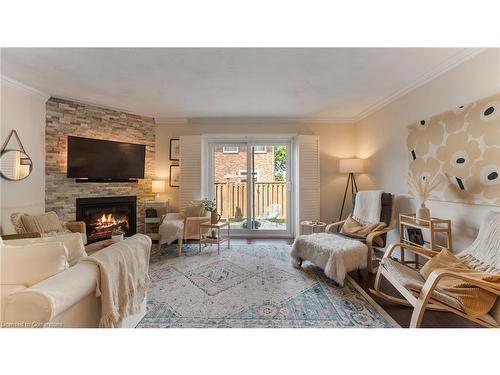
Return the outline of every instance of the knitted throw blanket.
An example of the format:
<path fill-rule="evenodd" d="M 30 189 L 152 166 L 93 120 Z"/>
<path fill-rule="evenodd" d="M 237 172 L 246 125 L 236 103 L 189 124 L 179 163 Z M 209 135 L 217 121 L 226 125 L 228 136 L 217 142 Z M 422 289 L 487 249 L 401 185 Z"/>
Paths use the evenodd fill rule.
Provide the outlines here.
<path fill-rule="evenodd" d="M 141 303 L 144 299 L 150 283 L 148 272 L 151 241 L 149 237 L 141 234 L 137 234 L 95 253 L 83 260 L 96 264 L 99 270 L 97 279 L 96 296 L 101 296 L 101 317 L 99 326 L 105 328 L 117 327 L 124 318 L 139 313 Z"/>
<path fill-rule="evenodd" d="M 458 300 L 467 314 L 473 318 L 477 318 L 482 316 L 489 312 L 495 303 L 498 295 L 478 287 L 466 281 L 451 277 L 443 277 L 438 283 L 437 287 L 442 290 L 450 294 Z M 500 274 L 495 274 L 474 270 L 469 268 L 456 257 L 448 249 L 443 249 L 441 252 L 429 260 L 422 268 L 420 272 L 425 279 L 436 269 L 443 269 L 478 280 L 486 281 L 497 285 L 500 291 Z"/>

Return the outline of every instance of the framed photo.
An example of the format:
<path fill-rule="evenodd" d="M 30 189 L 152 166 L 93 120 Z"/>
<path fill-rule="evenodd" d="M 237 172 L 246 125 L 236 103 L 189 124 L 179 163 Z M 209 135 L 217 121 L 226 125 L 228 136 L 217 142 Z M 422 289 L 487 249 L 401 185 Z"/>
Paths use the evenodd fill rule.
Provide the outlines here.
<path fill-rule="evenodd" d="M 179 161 L 180 159 L 180 140 L 178 139 L 170 139 L 170 157 L 169 157 L 171 161 Z"/>
<path fill-rule="evenodd" d="M 418 245 L 422 246 L 424 245 L 424 241 L 423 236 L 421 229 L 415 228 L 406 228 L 406 239 L 412 243 Z"/>
<path fill-rule="evenodd" d="M 170 177 L 169 186 L 172 187 L 179 187 L 180 185 L 180 166 L 176 165 L 170 165 Z"/>

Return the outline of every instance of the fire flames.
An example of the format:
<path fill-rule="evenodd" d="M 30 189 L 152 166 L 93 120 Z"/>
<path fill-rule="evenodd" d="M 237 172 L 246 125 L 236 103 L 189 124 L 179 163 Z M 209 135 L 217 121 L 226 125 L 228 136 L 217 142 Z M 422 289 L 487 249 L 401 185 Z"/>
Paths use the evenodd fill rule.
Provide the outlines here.
<path fill-rule="evenodd" d="M 104 212 L 100 219 L 98 219 L 99 224 L 103 227 L 105 228 L 116 225 L 118 223 L 116 219 L 114 217 L 112 213 L 106 214 Z"/>
<path fill-rule="evenodd" d="M 101 216 L 96 218 L 90 222 L 90 227 L 91 229 L 89 235 L 90 239 L 104 238 L 110 236 L 113 229 L 118 228 L 123 229 L 126 233 L 129 229 L 129 224 L 127 216 L 116 217 L 111 213 L 103 213 Z"/>

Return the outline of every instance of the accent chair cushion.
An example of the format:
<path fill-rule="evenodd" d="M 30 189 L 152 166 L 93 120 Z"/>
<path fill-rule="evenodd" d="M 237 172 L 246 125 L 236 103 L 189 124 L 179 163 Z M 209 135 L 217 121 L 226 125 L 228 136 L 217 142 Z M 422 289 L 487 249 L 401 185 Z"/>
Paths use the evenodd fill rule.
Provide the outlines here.
<path fill-rule="evenodd" d="M 5 242 L 0 249 L 0 284 L 5 285 L 23 285 L 29 287 L 37 283 L 61 272 L 65 270 L 69 267 L 67 260 L 68 256 L 67 250 L 62 242 L 52 242 L 48 243 L 34 243 L 21 246 L 6 245 Z"/>
<path fill-rule="evenodd" d="M 203 204 L 199 203 L 201 204 L 191 204 L 185 207 L 184 214 L 186 218 L 191 217 L 199 217 L 203 216 L 204 207 Z"/>
<path fill-rule="evenodd" d="M 21 221 L 25 231 L 28 232 L 36 232 L 40 233 L 57 232 L 63 231 L 64 229 L 56 213 L 52 211 L 43 214 L 37 215 L 25 215 L 21 216 Z"/>
<path fill-rule="evenodd" d="M 84 245 L 81 233 L 66 233 L 57 236 L 49 237 L 36 238 L 13 240 L 8 240 L 3 243 L 7 245 L 19 246 L 23 246 L 31 244 L 52 243 L 56 243 L 61 242 L 66 248 L 68 252 L 68 263 L 71 268 L 74 265 L 81 259 L 87 256 Z"/>

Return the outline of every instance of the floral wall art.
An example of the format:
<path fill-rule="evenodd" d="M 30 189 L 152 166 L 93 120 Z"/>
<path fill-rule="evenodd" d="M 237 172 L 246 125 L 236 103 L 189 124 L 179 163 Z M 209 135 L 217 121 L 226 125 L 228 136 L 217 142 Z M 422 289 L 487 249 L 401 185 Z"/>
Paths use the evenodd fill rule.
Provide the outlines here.
<path fill-rule="evenodd" d="M 423 180 L 436 178 L 440 181 L 436 189 L 432 192 L 430 199 L 455 202 L 500 206 L 500 93 L 470 104 L 462 105 L 450 111 L 428 118 L 420 120 L 410 125 L 407 141 L 410 162 L 409 167 L 411 172 Z"/>

